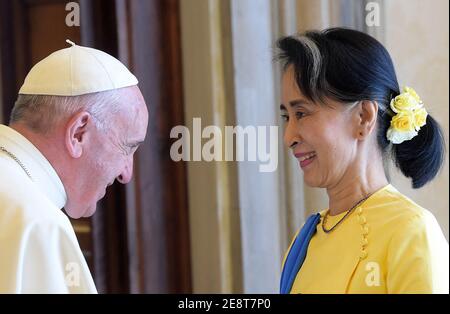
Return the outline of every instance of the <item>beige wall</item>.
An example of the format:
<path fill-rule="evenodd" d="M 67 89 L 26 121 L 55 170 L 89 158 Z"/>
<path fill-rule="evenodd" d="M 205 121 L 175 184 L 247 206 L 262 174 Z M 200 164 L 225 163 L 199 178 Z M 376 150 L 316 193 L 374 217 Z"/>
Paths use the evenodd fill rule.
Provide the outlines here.
<path fill-rule="evenodd" d="M 278 291 L 282 258 L 292 236 L 303 220 L 302 184 L 299 176 L 289 176 L 287 185 L 283 177 L 285 170 L 284 146 L 280 145 L 278 169 L 273 173 L 259 173 L 255 164 L 248 162 L 188 162 L 188 181 L 193 289 L 194 293 L 240 293 L 273 293 Z M 295 9 L 290 8 L 295 2 L 291 0 L 276 1 L 272 0 L 192 0 L 181 3 L 181 15 L 185 119 L 187 126 L 192 129 L 192 117 L 201 117 L 203 125 L 212 124 L 221 127 L 225 125 L 279 125 L 278 101 L 279 81 L 275 76 L 276 68 L 270 48 L 280 32 L 287 32 L 287 28 L 295 28 Z M 298 165 L 295 165 L 295 174 L 298 174 Z"/>
<path fill-rule="evenodd" d="M 449 0 L 434 0 L 430 1 L 416 0 L 396 0 L 394 1 L 385 1 L 385 44 L 393 59 L 396 68 L 400 86 L 408 85 L 416 89 L 424 102 L 429 113 L 440 123 L 443 128 L 448 149 L 449 122 L 448 118 L 449 114 Z M 419 190 L 413 190 L 410 186 L 410 181 L 400 175 L 393 176 L 393 182 L 396 187 L 411 198 L 417 203 L 433 212 L 438 220 L 447 238 L 449 237 L 449 162 L 447 156 L 444 169 L 437 179 Z"/>
<path fill-rule="evenodd" d="M 240 240 L 238 200 L 235 194 L 236 177 L 233 163 L 209 162 L 187 162 L 188 181 L 192 275 L 193 293 L 219 293 L 242 292 L 241 273 Z M 217 125 L 232 124 L 233 102 L 229 95 L 233 93 L 226 72 L 227 56 L 231 54 L 226 20 L 222 23 L 228 13 L 227 2 L 221 3 L 217 0 L 196 0 L 194 1 L 181 1 L 181 17 L 185 118 L 186 124 L 191 131 L 193 118 L 200 117 L 203 125 Z"/>

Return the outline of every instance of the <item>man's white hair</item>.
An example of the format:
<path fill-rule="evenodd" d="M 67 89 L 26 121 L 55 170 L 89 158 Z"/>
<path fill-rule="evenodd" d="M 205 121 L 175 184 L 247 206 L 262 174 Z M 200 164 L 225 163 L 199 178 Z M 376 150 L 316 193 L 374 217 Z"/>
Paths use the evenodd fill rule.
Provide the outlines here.
<path fill-rule="evenodd" d="M 101 130 L 108 130 L 112 121 L 110 117 L 119 111 L 121 107 L 121 93 L 117 90 L 107 91 L 77 96 L 30 95 L 20 94 L 19 95 L 11 114 L 10 120 L 10 124 L 19 122 L 24 124 L 31 129 L 36 132 L 45 134 L 54 128 L 59 121 L 70 117 L 77 112 L 86 111 L 90 113 L 96 126 Z"/>

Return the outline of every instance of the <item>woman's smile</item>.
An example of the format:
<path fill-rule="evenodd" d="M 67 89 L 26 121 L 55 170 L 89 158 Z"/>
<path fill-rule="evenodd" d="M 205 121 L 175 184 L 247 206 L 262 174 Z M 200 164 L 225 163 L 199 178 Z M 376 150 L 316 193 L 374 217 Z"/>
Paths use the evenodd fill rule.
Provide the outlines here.
<path fill-rule="evenodd" d="M 316 153 L 313 151 L 314 152 L 302 153 L 294 153 L 295 157 L 299 160 L 299 163 L 302 169 L 309 165 L 310 164 L 314 161 L 316 157 Z"/>

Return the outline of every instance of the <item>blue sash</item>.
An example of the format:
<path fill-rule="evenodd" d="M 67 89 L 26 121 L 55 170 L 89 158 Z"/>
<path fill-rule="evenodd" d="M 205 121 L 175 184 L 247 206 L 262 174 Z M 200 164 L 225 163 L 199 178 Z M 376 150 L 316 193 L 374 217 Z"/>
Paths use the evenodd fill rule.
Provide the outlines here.
<path fill-rule="evenodd" d="M 312 237 L 316 231 L 316 227 L 319 222 L 321 217 L 319 213 L 318 214 L 314 214 L 309 217 L 293 243 L 285 261 L 281 277 L 280 288 L 280 294 L 289 294 L 298 272 L 300 269 L 305 259 L 309 243 Z"/>

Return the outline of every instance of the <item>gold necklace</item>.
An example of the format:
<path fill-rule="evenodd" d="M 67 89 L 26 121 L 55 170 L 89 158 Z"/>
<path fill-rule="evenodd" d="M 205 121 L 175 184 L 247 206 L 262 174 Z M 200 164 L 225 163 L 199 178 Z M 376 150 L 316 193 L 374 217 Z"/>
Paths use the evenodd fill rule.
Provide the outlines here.
<path fill-rule="evenodd" d="M 369 198 L 372 194 L 372 193 L 362 199 L 357 202 L 344 216 L 344 217 L 339 220 L 331 229 L 326 229 L 325 225 L 329 214 L 329 210 L 326 212 L 324 218 L 322 222 L 322 229 L 325 233 L 329 233 L 331 232 L 347 218 L 354 210 L 356 208 L 362 203 Z"/>
<path fill-rule="evenodd" d="M 0 151 L 4 152 L 5 153 L 10 157 L 17 163 L 18 163 L 25 172 L 29 178 L 33 181 L 32 177 L 27 169 L 19 159 L 12 153 L 7 150 L 2 146 L 0 146 Z"/>

